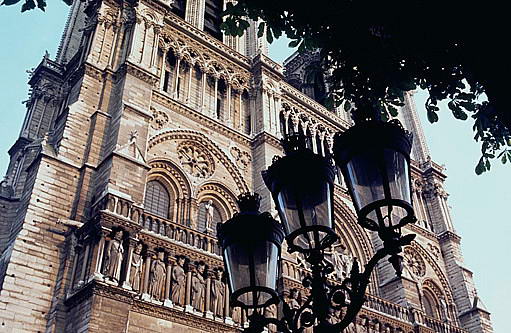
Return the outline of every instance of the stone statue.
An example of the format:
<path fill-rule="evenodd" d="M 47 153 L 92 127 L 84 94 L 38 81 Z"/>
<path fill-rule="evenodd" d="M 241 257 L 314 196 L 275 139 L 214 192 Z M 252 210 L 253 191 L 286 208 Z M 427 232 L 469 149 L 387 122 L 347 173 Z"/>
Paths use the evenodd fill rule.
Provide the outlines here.
<path fill-rule="evenodd" d="M 177 256 L 177 260 L 176 264 L 173 268 L 172 273 L 172 289 L 171 298 L 173 303 L 175 304 L 184 305 L 184 297 L 186 286 L 186 275 L 184 269 L 185 262 L 186 260 L 184 256 Z"/>
<path fill-rule="evenodd" d="M 235 323 L 240 324 L 241 324 L 242 318 L 241 307 L 233 307 L 232 309 L 231 307 L 232 313 L 232 319 Z"/>
<path fill-rule="evenodd" d="M 149 293 L 153 299 L 160 300 L 162 299 L 162 293 L 164 289 L 165 285 L 166 268 L 164 261 L 164 252 L 158 252 L 158 255 L 156 259 L 152 261 L 151 265 L 150 274 L 150 289 Z"/>
<path fill-rule="evenodd" d="M 192 297 L 191 302 L 192 307 L 198 310 L 203 310 L 204 299 L 205 297 L 206 283 L 204 277 L 205 268 L 205 264 L 203 261 L 199 261 L 196 265 L 196 269 L 193 273 L 192 278 Z"/>
<path fill-rule="evenodd" d="M 205 224 L 206 230 L 212 230 L 213 218 L 214 211 L 214 207 L 212 201 L 213 200 L 208 200 L 208 201 L 205 206 L 206 218 Z"/>
<path fill-rule="evenodd" d="M 140 283 L 142 275 L 142 267 L 143 259 L 141 254 L 143 246 L 143 243 L 138 243 L 132 255 L 132 258 L 130 272 L 129 282 L 131 286 L 134 291 L 140 291 Z"/>
<path fill-rule="evenodd" d="M 346 248 L 342 245 L 338 245 L 333 247 L 331 252 L 328 253 L 332 255 L 332 265 L 334 266 L 334 270 L 336 278 L 340 280 L 345 278 L 349 275 L 353 262 L 353 258 L 348 252 Z M 337 251 L 337 247 L 341 247 L 341 251 Z"/>
<path fill-rule="evenodd" d="M 300 304 L 298 301 L 299 295 L 299 291 L 296 289 L 294 288 L 290 290 L 290 293 L 288 297 L 287 303 L 289 307 L 293 310 L 296 310 L 300 308 Z"/>
<path fill-rule="evenodd" d="M 120 231 L 115 232 L 114 237 L 108 244 L 107 249 L 105 252 L 105 259 L 104 274 L 110 279 L 118 283 L 120 279 L 121 269 L 121 265 L 123 258 L 124 248 L 122 242 L 123 234 L 123 230 L 118 230 Z"/>
<path fill-rule="evenodd" d="M 219 267 L 214 269 L 214 277 L 211 281 L 211 310 L 216 316 L 223 317 L 224 313 L 225 286 L 225 285 L 222 281 L 223 273 L 223 269 Z"/>

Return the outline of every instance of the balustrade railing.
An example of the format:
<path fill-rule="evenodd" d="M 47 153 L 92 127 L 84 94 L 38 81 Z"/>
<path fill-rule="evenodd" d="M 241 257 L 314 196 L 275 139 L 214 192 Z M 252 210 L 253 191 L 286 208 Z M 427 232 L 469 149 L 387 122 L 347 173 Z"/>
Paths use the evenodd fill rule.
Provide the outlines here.
<path fill-rule="evenodd" d="M 222 255 L 216 238 L 210 235 L 205 234 L 188 227 L 150 213 L 145 212 L 143 208 L 136 205 L 129 200 L 110 194 L 108 194 L 93 207 L 94 214 L 102 210 L 108 211 L 139 225 L 144 229 L 155 234 L 163 236 L 171 240 L 177 241 L 201 250 L 218 255 Z"/>

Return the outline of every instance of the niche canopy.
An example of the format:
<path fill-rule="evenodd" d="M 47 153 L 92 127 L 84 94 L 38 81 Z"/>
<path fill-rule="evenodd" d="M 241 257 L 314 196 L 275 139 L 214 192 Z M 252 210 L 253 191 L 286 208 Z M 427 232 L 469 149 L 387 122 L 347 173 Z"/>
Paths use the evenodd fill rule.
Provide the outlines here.
<path fill-rule="evenodd" d="M 411 198 L 410 167 L 410 155 L 412 144 L 412 135 L 404 129 L 398 121 L 385 122 L 374 120 L 368 120 L 357 124 L 344 132 L 336 134 L 334 141 L 334 158 L 343 175 L 357 212 L 359 224 L 370 230 L 378 231 L 384 228 L 396 230 L 407 224 L 415 221 Z"/>
<path fill-rule="evenodd" d="M 332 229 L 333 221 L 333 194 L 335 173 L 334 168 L 330 160 L 317 154 L 306 148 L 305 135 L 298 133 L 287 137 L 282 141 L 286 156 L 274 159 L 273 163 L 267 170 L 262 173 L 264 181 L 271 193 L 277 209 L 286 234 L 286 238 L 289 248 L 289 252 L 298 251 L 306 254 L 325 249 L 334 243 L 338 237 Z"/>
<path fill-rule="evenodd" d="M 267 212 L 259 213 L 260 198 L 258 194 L 245 193 L 239 196 L 238 201 L 240 212 L 236 214 L 229 220 L 216 226 L 219 241 L 222 248 L 224 262 L 228 275 L 228 282 L 231 294 L 230 302 L 234 306 L 240 306 L 245 309 L 260 309 L 279 302 L 279 298 L 276 291 L 276 287 L 279 271 L 278 267 L 281 253 L 281 244 L 284 238 L 284 233 L 280 224 Z"/>

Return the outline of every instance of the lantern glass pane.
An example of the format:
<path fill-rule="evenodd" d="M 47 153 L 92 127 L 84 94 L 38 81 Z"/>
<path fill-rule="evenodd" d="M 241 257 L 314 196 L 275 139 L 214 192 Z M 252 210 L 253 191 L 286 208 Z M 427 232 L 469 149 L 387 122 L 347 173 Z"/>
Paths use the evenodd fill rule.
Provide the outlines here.
<path fill-rule="evenodd" d="M 397 199 L 405 201 L 411 203 L 409 180 L 408 162 L 403 154 L 394 150 L 386 149 L 384 151 L 386 164 L 386 168 L 389 181 L 389 185 L 392 199 Z"/>
<path fill-rule="evenodd" d="M 304 227 L 313 226 L 321 226 L 332 227 L 333 215 L 331 199 L 332 195 L 332 185 L 326 181 L 314 183 L 306 180 L 296 180 L 301 182 L 300 186 L 293 186 L 283 187 L 278 195 L 278 209 L 287 235 L 288 235 Z M 298 237 L 294 243 L 302 248 L 307 249 L 317 248 L 324 235 L 321 233 L 316 233 L 312 232 L 305 232 Z"/>
<path fill-rule="evenodd" d="M 273 297 L 270 293 L 255 289 L 254 287 L 263 287 L 272 290 L 276 289 L 277 274 L 278 270 L 279 249 L 276 244 L 269 242 L 258 242 L 249 244 L 242 244 L 234 243 L 227 247 L 224 252 L 231 287 L 233 292 L 245 288 L 249 288 L 246 292 L 236 298 L 248 307 L 256 307 L 262 305 Z"/>
<path fill-rule="evenodd" d="M 354 203 L 357 209 L 360 210 L 367 205 L 375 201 L 385 199 L 384 193 L 383 180 L 379 167 L 380 163 L 373 154 L 369 153 L 354 156 L 347 164 L 347 177 L 346 181 L 351 188 L 353 195 Z"/>

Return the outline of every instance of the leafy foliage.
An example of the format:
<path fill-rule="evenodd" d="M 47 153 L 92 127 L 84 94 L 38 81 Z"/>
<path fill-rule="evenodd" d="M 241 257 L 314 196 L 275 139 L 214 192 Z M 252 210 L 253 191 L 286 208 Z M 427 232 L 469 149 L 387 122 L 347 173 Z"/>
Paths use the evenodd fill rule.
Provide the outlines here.
<path fill-rule="evenodd" d="M 379 117 L 386 119 L 397 116 L 397 108 L 404 105 L 404 92 L 420 87 L 430 94 L 425 106 L 429 121 L 433 123 L 439 120 L 439 102 L 445 100 L 454 117 L 461 120 L 474 119 L 475 140 L 482 142 L 482 155 L 475 171 L 479 174 L 490 169 L 490 160 L 499 157 L 504 164 L 511 158 L 511 116 L 504 104 L 506 93 L 503 83 L 508 73 L 507 53 L 499 39 L 508 30 L 498 14 L 506 12 L 499 5 L 473 6 L 460 0 L 442 1 L 401 0 L 390 2 L 385 1 L 317 0 L 312 3 L 303 1 L 283 0 L 278 1 L 258 0 L 239 0 L 235 3 L 227 3 L 223 27 L 226 33 L 241 36 L 248 26 L 248 19 L 259 22 L 258 33 L 270 42 L 285 33 L 290 40 L 289 47 L 298 47 L 299 51 L 321 49 L 321 57 L 325 72 L 329 69 L 329 82 L 333 91 L 326 101 L 336 105 L 354 105 L 354 118 L 374 117 L 373 110 L 379 111 Z"/>

